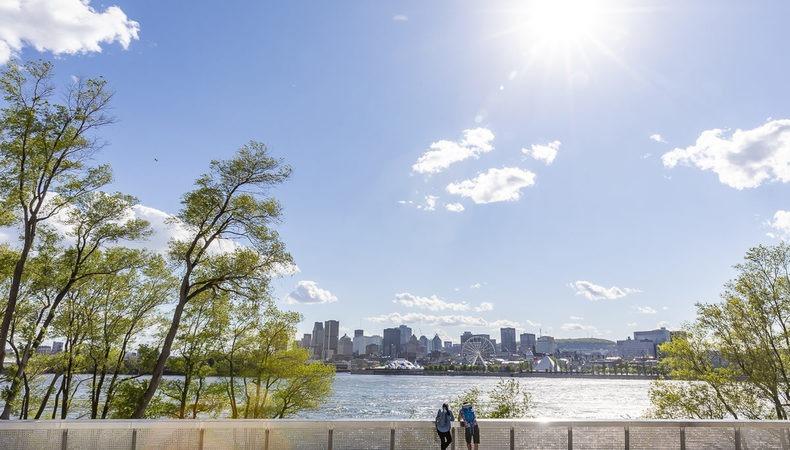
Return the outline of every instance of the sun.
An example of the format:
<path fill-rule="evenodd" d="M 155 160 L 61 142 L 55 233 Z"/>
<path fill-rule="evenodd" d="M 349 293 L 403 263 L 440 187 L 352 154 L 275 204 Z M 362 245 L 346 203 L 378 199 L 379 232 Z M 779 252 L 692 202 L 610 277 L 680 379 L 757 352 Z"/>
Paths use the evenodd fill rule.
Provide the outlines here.
<path fill-rule="evenodd" d="M 601 2 L 593 0 L 537 0 L 530 5 L 526 12 L 527 19 L 524 31 L 534 39 L 550 44 L 565 44 L 577 42 L 581 40 L 593 38 L 605 24 L 604 7 Z"/>

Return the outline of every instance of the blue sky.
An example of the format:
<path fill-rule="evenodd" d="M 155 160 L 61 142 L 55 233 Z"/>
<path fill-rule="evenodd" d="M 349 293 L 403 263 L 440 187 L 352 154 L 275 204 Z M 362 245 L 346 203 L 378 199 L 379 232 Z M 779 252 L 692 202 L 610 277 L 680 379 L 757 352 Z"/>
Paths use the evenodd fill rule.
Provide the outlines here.
<path fill-rule="evenodd" d="M 137 195 L 143 205 L 173 214 L 181 196 L 212 159 L 228 157 L 248 139 L 260 139 L 295 168 L 292 180 L 274 192 L 286 209 L 280 231 L 301 272 L 276 282 L 278 302 L 304 314 L 303 332 L 316 320 L 339 319 L 344 332 L 358 327 L 374 333 L 404 320 L 418 332 L 457 337 L 464 330 L 490 332 L 504 324 L 560 337 L 598 336 L 615 339 L 662 323 L 674 328 L 693 317 L 695 301 L 714 301 L 749 246 L 776 241 L 790 233 L 790 168 L 790 86 L 784 49 L 790 4 L 779 1 L 640 1 L 560 2 L 564 7 L 546 11 L 545 2 L 192 2 L 124 1 L 86 6 L 75 0 L 25 0 L 14 14 L 0 18 L 0 49 L 20 58 L 53 58 L 62 84 L 72 76 L 104 75 L 115 89 L 114 112 L 118 122 L 101 133 L 108 144 L 98 158 L 114 165 L 114 188 Z M 89 25 L 70 27 L 51 11 L 55 4 Z M 418 163 L 431 150 L 432 164 Z"/>

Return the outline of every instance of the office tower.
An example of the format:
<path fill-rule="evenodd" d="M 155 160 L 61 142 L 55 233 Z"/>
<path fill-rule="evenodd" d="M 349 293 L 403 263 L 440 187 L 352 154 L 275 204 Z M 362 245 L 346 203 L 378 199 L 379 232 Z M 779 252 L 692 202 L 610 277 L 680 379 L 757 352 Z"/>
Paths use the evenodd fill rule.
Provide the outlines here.
<path fill-rule="evenodd" d="M 311 343 L 312 351 L 312 358 L 318 360 L 322 359 L 323 353 L 324 331 L 323 322 L 315 322 L 313 330 Z"/>
<path fill-rule="evenodd" d="M 339 322 L 336 320 L 329 320 L 324 322 L 323 360 L 331 360 L 338 352 Z"/>
<path fill-rule="evenodd" d="M 388 357 L 395 358 L 399 357 L 401 348 L 400 341 L 401 332 L 399 328 L 388 328 L 383 330 L 383 336 L 381 349 L 381 355 Z"/>
<path fill-rule="evenodd" d="M 400 330 L 400 343 L 402 347 L 406 345 L 409 341 L 411 336 L 412 336 L 412 329 L 409 327 L 405 325 L 401 325 L 397 328 Z"/>
<path fill-rule="evenodd" d="M 522 333 L 520 336 L 520 345 L 519 351 L 525 354 L 529 352 L 535 353 L 536 336 L 532 333 Z"/>
<path fill-rule="evenodd" d="M 500 329 L 501 337 L 501 351 L 504 353 L 508 353 L 512 354 L 517 352 L 516 343 L 516 332 L 515 328 L 508 327 Z"/>

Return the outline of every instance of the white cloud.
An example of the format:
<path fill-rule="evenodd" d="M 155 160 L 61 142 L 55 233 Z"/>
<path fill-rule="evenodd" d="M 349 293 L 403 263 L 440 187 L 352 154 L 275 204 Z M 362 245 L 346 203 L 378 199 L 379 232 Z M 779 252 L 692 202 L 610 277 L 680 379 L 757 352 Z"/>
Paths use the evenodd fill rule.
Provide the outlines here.
<path fill-rule="evenodd" d="M 436 207 L 436 205 L 438 198 L 437 196 L 430 195 L 426 195 L 428 196 L 425 196 L 425 204 L 422 208 L 423 210 L 428 211 L 434 211 Z"/>
<path fill-rule="evenodd" d="M 501 320 L 489 321 L 481 317 L 462 315 L 436 315 L 420 313 L 409 313 L 403 314 L 395 312 L 366 318 L 367 320 L 378 323 L 391 323 L 395 324 L 404 323 L 419 323 L 437 326 L 459 326 L 494 327 L 517 327 L 521 325 L 517 322 L 506 320 Z"/>
<path fill-rule="evenodd" d="M 449 203 L 445 204 L 445 209 L 451 212 L 463 212 L 465 209 L 463 205 L 460 203 L 456 202 L 454 203 Z"/>
<path fill-rule="evenodd" d="M 778 181 L 784 183 L 790 182 L 790 119 L 768 121 L 764 125 L 748 130 L 737 130 L 728 135 L 727 130 L 715 129 L 703 131 L 697 139 L 695 144 L 685 148 L 676 148 L 662 156 L 664 167 L 673 168 L 679 164 L 696 167 L 704 171 L 712 171 L 717 174 L 720 182 L 736 189 L 753 188 L 760 186 L 763 182 Z"/>
<path fill-rule="evenodd" d="M 397 14 L 392 17 L 392 19 L 393 21 L 398 22 L 404 22 L 409 20 L 409 18 L 407 15 L 401 14 Z"/>
<path fill-rule="evenodd" d="M 470 288 L 474 289 L 478 289 L 482 287 L 483 286 L 482 284 L 478 282 L 479 283 L 475 283 L 471 285 L 470 284 Z"/>
<path fill-rule="evenodd" d="M 786 239 L 790 236 L 790 211 L 780 210 L 775 212 L 772 220 L 767 223 L 776 233 L 768 233 L 770 237 L 774 237 Z"/>
<path fill-rule="evenodd" d="M 452 302 L 444 300 L 436 295 L 432 295 L 428 297 L 417 296 L 409 293 L 397 293 L 395 297 L 394 303 L 411 308 L 425 309 L 431 311 L 452 311 L 465 312 L 469 311 L 482 312 L 493 310 L 493 304 L 489 302 L 483 302 L 476 306 L 471 305 L 466 302 Z"/>
<path fill-rule="evenodd" d="M 649 139 L 659 143 L 666 143 L 666 142 L 662 135 L 657 133 L 649 135 Z"/>
<path fill-rule="evenodd" d="M 286 304 L 319 304 L 332 303 L 337 301 L 337 297 L 328 290 L 320 288 L 315 281 L 306 280 L 298 282 L 296 289 L 289 294 L 286 298 Z"/>
<path fill-rule="evenodd" d="M 412 167 L 413 172 L 420 173 L 431 174 L 438 173 L 446 169 L 451 165 L 469 158 L 478 158 L 480 154 L 490 152 L 493 148 L 494 133 L 485 127 L 463 130 L 463 138 L 459 141 L 440 140 L 431 144 L 429 148 L 424 154 L 419 157 L 417 161 Z"/>
<path fill-rule="evenodd" d="M 446 188 L 448 193 L 472 199 L 477 204 L 481 204 L 506 201 L 517 201 L 520 197 L 522 189 L 535 184 L 535 174 L 527 170 L 514 167 L 505 167 L 500 169 L 492 168 L 472 179 L 468 179 L 457 183 L 451 183 Z"/>
<path fill-rule="evenodd" d="M 626 324 L 626 327 L 633 328 L 631 327 L 636 327 L 637 325 L 637 323 L 635 322 L 630 322 Z"/>
<path fill-rule="evenodd" d="M 584 319 L 583 317 L 577 316 L 569 316 L 569 319 L 573 321 L 583 321 Z"/>
<path fill-rule="evenodd" d="M 49 51 L 56 55 L 85 53 L 102 51 L 101 44 L 119 43 L 126 50 L 132 41 L 138 39 L 139 24 L 127 18 L 126 14 L 117 6 L 111 6 L 100 12 L 90 6 L 90 0 L 3 0 L 0 4 L 0 64 L 5 63 L 25 47 L 30 46 L 41 52 Z"/>
<path fill-rule="evenodd" d="M 669 327 L 670 325 L 668 321 L 659 321 L 656 325 L 657 328 L 665 327 Z"/>
<path fill-rule="evenodd" d="M 531 149 L 523 148 L 522 153 L 546 164 L 547 165 L 551 165 L 557 156 L 561 143 L 559 140 L 555 140 L 544 145 L 542 144 L 535 144 L 531 145 Z"/>
<path fill-rule="evenodd" d="M 597 328 L 591 325 L 587 325 L 579 323 L 565 323 L 561 325 L 560 329 L 564 331 L 583 331 L 588 332 L 597 333 Z"/>
<path fill-rule="evenodd" d="M 633 293 L 642 292 L 638 289 L 628 288 L 622 288 L 614 286 L 608 288 L 583 280 L 579 280 L 570 284 L 570 287 L 574 289 L 577 295 L 580 295 L 592 301 L 604 299 L 611 300 L 621 298 Z"/>
<path fill-rule="evenodd" d="M 639 314 L 656 314 L 657 310 L 649 306 L 636 306 L 635 308 Z"/>

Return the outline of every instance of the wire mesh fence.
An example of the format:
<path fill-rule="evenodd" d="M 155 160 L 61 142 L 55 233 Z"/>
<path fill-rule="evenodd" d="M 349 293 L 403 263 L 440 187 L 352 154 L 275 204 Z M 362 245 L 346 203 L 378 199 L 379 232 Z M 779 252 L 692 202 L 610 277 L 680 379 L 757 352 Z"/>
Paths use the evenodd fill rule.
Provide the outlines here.
<path fill-rule="evenodd" d="M 370 420 L 305 421 L 299 420 L 138 420 L 65 420 L 61 421 L 16 421 L 0 422 L 0 449 L 99 449 L 122 450 L 157 449 L 254 449 L 258 450 L 323 449 L 335 450 L 368 449 L 403 449 L 414 450 L 439 448 L 439 439 L 431 421 Z M 588 421 L 493 420 L 480 420 L 480 450 L 499 449 L 675 449 L 681 450 L 702 449 L 775 449 L 790 450 L 790 423 L 778 421 Z M 452 430 L 454 441 L 450 448 L 460 450 L 466 448 L 463 429 L 456 425 Z"/>

